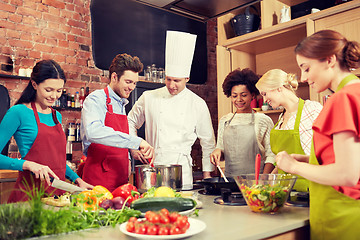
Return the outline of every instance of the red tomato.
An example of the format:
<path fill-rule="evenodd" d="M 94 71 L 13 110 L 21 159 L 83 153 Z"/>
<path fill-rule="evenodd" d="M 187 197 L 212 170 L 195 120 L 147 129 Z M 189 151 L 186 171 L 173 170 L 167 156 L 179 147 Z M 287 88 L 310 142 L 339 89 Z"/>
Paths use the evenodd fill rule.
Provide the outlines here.
<path fill-rule="evenodd" d="M 131 218 L 127 221 L 129 222 L 136 222 L 137 220 L 137 218 L 135 217 L 130 217 Z"/>
<path fill-rule="evenodd" d="M 147 211 L 145 214 L 145 218 L 149 221 L 150 218 L 155 215 L 155 213 L 151 211 Z"/>
<path fill-rule="evenodd" d="M 150 225 L 152 226 L 148 226 L 146 234 L 147 233 L 149 235 L 157 235 L 158 233 L 158 227 L 155 225 Z"/>
<path fill-rule="evenodd" d="M 135 230 L 135 226 L 134 222 L 128 222 L 126 225 L 126 230 L 129 232 L 134 232 Z"/>
<path fill-rule="evenodd" d="M 154 224 L 155 224 L 160 222 L 160 216 L 157 214 L 153 214 L 155 215 L 150 216 L 148 220 L 150 222 Z"/>
<path fill-rule="evenodd" d="M 170 213 L 169 218 L 171 223 L 176 222 L 176 221 L 178 217 L 179 216 L 181 215 L 175 212 L 171 212 L 173 213 Z"/>
<path fill-rule="evenodd" d="M 180 229 L 176 226 L 173 225 L 173 227 L 172 225 L 169 231 L 169 234 L 172 235 L 181 234 L 181 233 Z"/>
<path fill-rule="evenodd" d="M 169 235 L 169 229 L 168 228 L 164 226 L 160 226 L 158 230 L 158 235 Z"/>
<path fill-rule="evenodd" d="M 140 234 L 146 234 L 147 228 L 147 226 L 143 224 L 140 224 L 138 228 L 135 227 L 135 233 Z"/>
<path fill-rule="evenodd" d="M 190 224 L 187 220 L 186 227 L 185 225 L 186 229 L 186 230 L 190 228 Z"/>
<path fill-rule="evenodd" d="M 186 225 L 187 221 L 188 222 L 186 217 L 184 216 L 179 216 L 176 221 L 175 224 L 175 225 L 181 229 L 183 229 Z"/>
<path fill-rule="evenodd" d="M 160 213 L 163 214 L 163 215 L 168 217 L 169 215 L 169 211 L 165 208 L 164 208 L 160 210 Z"/>
<path fill-rule="evenodd" d="M 170 222 L 170 220 L 168 216 L 163 216 L 165 215 L 160 214 L 160 223 L 165 224 L 169 224 Z"/>

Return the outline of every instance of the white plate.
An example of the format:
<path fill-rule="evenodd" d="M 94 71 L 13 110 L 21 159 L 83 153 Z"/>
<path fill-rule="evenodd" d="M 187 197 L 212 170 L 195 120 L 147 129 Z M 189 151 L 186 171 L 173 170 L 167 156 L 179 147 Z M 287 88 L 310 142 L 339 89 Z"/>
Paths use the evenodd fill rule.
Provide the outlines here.
<path fill-rule="evenodd" d="M 152 235 L 138 234 L 129 232 L 126 230 L 126 226 L 127 222 L 121 224 L 120 227 L 120 231 L 129 236 L 134 237 L 140 239 L 179 239 L 188 237 L 192 236 L 201 232 L 206 228 L 206 224 L 203 221 L 192 218 L 188 218 L 190 225 L 189 229 L 186 232 L 182 234 L 172 235 Z"/>

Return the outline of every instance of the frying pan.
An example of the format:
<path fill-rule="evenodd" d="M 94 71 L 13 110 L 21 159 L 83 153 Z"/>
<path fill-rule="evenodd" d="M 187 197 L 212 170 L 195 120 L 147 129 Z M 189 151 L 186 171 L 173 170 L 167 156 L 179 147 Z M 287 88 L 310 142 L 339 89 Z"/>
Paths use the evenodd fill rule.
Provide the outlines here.
<path fill-rule="evenodd" d="M 227 177 L 227 178 L 229 182 L 225 182 L 225 180 L 221 177 L 211 177 L 213 178 L 208 178 L 194 182 L 197 184 L 200 184 L 204 186 L 205 191 L 207 194 L 216 195 L 221 195 L 221 188 L 230 189 L 231 192 L 240 192 L 240 191 L 235 181 L 232 177 Z"/>

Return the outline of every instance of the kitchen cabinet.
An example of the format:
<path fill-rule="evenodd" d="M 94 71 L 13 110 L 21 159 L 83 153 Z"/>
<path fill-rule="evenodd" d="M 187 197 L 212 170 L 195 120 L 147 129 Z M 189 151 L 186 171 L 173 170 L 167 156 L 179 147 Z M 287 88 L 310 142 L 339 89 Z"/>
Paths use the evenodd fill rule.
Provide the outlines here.
<path fill-rule="evenodd" d="M 235 37 L 233 36 L 229 21 L 232 17 L 238 14 L 240 10 L 232 12 L 218 18 L 217 72 L 218 84 L 218 116 L 219 120 L 223 115 L 233 111 L 231 101 L 223 93 L 222 88 L 222 84 L 227 74 L 237 68 L 249 68 L 260 75 L 273 68 L 279 68 L 287 72 L 295 73 L 300 78 L 300 71 L 297 65 L 294 52 L 295 47 L 299 41 L 317 31 L 323 29 L 332 29 L 341 32 L 350 40 L 360 41 L 360 32 L 356 29 L 360 29 L 360 0 L 356 0 L 341 4 L 321 11 L 297 18 L 287 22 L 279 23 L 280 11 L 283 6 L 292 6 L 306 1 L 298 0 L 264 0 L 254 6 L 260 9 L 261 17 L 261 29 L 247 34 Z M 309 99 L 322 102 L 322 96 L 329 93 L 318 94 L 310 89 L 307 84 L 300 84 L 296 94 L 303 99 Z M 274 120 L 280 112 L 267 113 Z M 357 69 L 354 73 L 360 73 Z"/>
<path fill-rule="evenodd" d="M 15 185 L 18 175 L 18 171 L 8 170 L 0 170 L 0 204 L 8 203 L 7 202 L 7 201 Z"/>

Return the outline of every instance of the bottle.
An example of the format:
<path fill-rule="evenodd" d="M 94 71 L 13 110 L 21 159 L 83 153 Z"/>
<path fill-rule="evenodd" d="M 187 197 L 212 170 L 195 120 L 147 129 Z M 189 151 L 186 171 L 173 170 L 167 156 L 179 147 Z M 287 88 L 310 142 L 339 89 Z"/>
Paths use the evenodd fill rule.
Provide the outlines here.
<path fill-rule="evenodd" d="M 64 87 L 62 94 L 59 99 L 60 101 L 60 107 L 62 108 L 66 108 L 67 106 L 67 95 L 66 91 L 67 91 Z"/>
<path fill-rule="evenodd" d="M 157 80 L 157 72 L 156 65 L 154 64 L 152 64 L 151 69 L 151 81 L 156 82 Z"/>
<path fill-rule="evenodd" d="M 165 83 L 165 73 L 164 68 L 159 68 L 158 71 L 158 82 L 163 83 Z"/>
<path fill-rule="evenodd" d="M 76 123 L 76 128 L 75 141 L 77 141 L 77 142 L 81 141 L 80 128 L 80 123 Z"/>
<path fill-rule="evenodd" d="M 75 108 L 75 97 L 73 93 L 71 96 L 71 108 Z"/>
<path fill-rule="evenodd" d="M 66 148 L 66 160 L 72 162 L 72 143 L 71 141 L 67 141 Z"/>
<path fill-rule="evenodd" d="M 76 130 L 75 125 L 74 123 L 69 123 L 68 128 L 68 141 L 71 142 L 76 140 L 75 133 Z"/>
<path fill-rule="evenodd" d="M 151 81 L 151 67 L 149 66 L 148 65 L 144 71 L 145 80 L 147 81 Z"/>
<path fill-rule="evenodd" d="M 262 106 L 262 111 L 266 111 L 269 110 L 269 106 L 268 106 L 267 102 L 264 102 Z"/>
<path fill-rule="evenodd" d="M 85 92 L 85 99 L 89 94 L 89 87 L 86 87 Z"/>
<path fill-rule="evenodd" d="M 67 95 L 67 107 L 70 108 L 71 108 L 71 96 L 69 92 Z"/>
<path fill-rule="evenodd" d="M 84 87 L 81 87 L 80 90 L 80 94 L 79 98 L 80 104 L 80 108 L 84 107 L 83 106 L 83 103 L 85 99 L 85 92 Z"/>
<path fill-rule="evenodd" d="M 75 100 L 74 107 L 76 108 L 80 108 L 80 98 L 78 90 L 75 95 L 75 99 L 74 102 Z"/>

